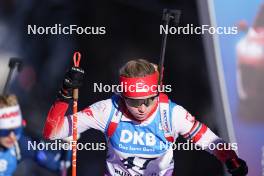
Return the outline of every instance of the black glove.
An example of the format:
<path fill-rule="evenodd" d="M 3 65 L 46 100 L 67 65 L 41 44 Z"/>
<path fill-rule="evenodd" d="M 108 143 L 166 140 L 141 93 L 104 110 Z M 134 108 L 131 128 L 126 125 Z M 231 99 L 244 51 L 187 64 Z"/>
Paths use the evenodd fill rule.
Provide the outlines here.
<path fill-rule="evenodd" d="M 239 158 L 233 158 L 235 159 L 231 159 L 226 162 L 226 167 L 227 165 L 228 171 L 231 175 L 232 173 L 232 176 L 246 176 L 248 172 L 248 168 L 247 165 L 245 161 Z M 237 165 L 233 163 L 235 162 L 240 166 L 235 166 Z"/>
<path fill-rule="evenodd" d="M 72 96 L 73 94 L 73 89 L 77 89 L 80 88 L 83 82 L 84 78 L 84 71 L 82 68 L 78 67 L 73 67 L 65 74 L 62 87 L 58 94 L 58 97 L 59 99 L 67 102 L 73 98 Z"/>

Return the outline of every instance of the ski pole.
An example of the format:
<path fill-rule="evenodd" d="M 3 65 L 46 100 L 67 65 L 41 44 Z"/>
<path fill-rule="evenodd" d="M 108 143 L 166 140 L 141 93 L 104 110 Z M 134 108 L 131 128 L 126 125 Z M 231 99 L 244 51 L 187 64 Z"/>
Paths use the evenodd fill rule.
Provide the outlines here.
<path fill-rule="evenodd" d="M 72 136 L 73 136 L 72 155 L 72 176 L 76 176 L 76 171 L 77 153 L 77 146 L 76 148 L 77 142 L 77 115 L 78 107 L 77 109 L 78 103 L 78 89 L 73 89 L 73 132 Z M 80 62 L 81 58 L 81 56 L 80 52 L 75 52 L 73 56 L 73 60 L 74 64 L 75 67 L 79 67 Z"/>
<path fill-rule="evenodd" d="M 169 25 L 171 20 L 173 20 L 175 24 L 175 26 L 178 26 L 180 18 L 181 11 L 179 10 L 164 9 L 163 12 L 162 20 L 163 24 L 162 25 L 166 27 L 168 25 Z M 167 33 L 163 33 L 162 36 L 161 50 L 159 64 L 158 68 L 159 74 L 159 81 L 158 85 L 162 86 L 163 73 L 164 65 L 165 55 L 166 49 L 167 37 Z"/>
<path fill-rule="evenodd" d="M 22 61 L 20 59 L 16 58 L 10 58 L 9 63 L 9 71 L 7 79 L 5 84 L 4 87 L 2 94 L 5 95 L 7 94 L 10 82 L 16 68 L 16 66 L 19 73 L 22 69 Z"/>

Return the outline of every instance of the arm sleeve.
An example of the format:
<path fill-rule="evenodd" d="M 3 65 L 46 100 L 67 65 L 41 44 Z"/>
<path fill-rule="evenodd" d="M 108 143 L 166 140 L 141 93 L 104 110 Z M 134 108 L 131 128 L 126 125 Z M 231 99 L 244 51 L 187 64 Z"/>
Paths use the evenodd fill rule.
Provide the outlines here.
<path fill-rule="evenodd" d="M 186 110 L 181 106 L 177 105 L 173 108 L 172 113 L 172 120 L 173 122 L 172 127 L 176 135 L 182 135 L 185 139 L 190 140 L 195 143 L 201 146 L 207 146 L 213 141 L 219 139 L 219 137 L 214 134 L 207 126 L 200 122 L 196 120 L 194 116 L 193 116 Z"/>
<path fill-rule="evenodd" d="M 195 119 L 189 112 L 182 107 L 178 105 L 176 105 L 173 110 L 172 113 L 172 128 L 177 135 L 182 135 L 185 139 L 189 140 L 199 146 L 206 150 L 208 152 L 214 155 L 221 161 L 224 163 L 228 160 L 233 158 L 237 158 L 235 151 L 230 148 L 226 147 L 225 146 L 229 145 L 224 140 L 220 138 L 214 133 L 204 124 L 196 120 Z M 214 146 L 212 150 L 209 146 L 213 143 L 215 147 Z"/>
<path fill-rule="evenodd" d="M 46 139 L 61 139 L 72 135 L 72 121 L 73 115 L 64 116 L 68 108 L 68 104 L 64 102 L 58 101 L 56 101 L 52 106 L 48 114 L 44 129 L 43 134 Z M 103 132 L 104 132 L 108 120 L 112 109 L 112 100 L 110 99 L 109 99 L 97 102 L 77 113 L 77 123 L 78 133 L 80 133 L 86 131 L 86 130 L 91 128 L 99 130 Z"/>

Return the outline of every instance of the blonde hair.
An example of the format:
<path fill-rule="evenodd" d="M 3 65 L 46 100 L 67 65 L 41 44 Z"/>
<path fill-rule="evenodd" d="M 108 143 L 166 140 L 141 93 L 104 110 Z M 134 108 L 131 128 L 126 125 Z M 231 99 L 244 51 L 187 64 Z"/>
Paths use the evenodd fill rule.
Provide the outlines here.
<path fill-rule="evenodd" d="M 8 95 L 0 95 L 0 108 L 8 107 L 18 105 L 18 101 L 16 96 L 12 94 Z"/>
<path fill-rule="evenodd" d="M 119 74 L 120 76 L 131 77 L 143 77 L 147 75 L 149 75 L 155 72 L 156 70 L 155 64 L 151 63 L 144 59 L 136 59 L 128 62 L 119 70 Z"/>

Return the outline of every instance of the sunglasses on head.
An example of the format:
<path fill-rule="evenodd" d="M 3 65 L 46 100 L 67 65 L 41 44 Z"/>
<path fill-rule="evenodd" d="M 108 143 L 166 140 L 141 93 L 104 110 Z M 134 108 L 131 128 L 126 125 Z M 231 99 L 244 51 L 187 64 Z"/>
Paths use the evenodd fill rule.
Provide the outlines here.
<path fill-rule="evenodd" d="M 22 127 L 17 127 L 19 128 L 9 129 L 0 129 L 0 137 L 5 137 L 9 136 L 12 131 L 16 136 L 20 135 L 22 131 Z"/>
<path fill-rule="evenodd" d="M 150 106 L 152 103 L 153 105 L 153 103 L 155 99 L 158 95 L 144 99 L 135 99 L 124 97 L 125 102 L 130 106 L 134 107 L 138 107 L 142 105 L 143 104 L 147 106 Z"/>

